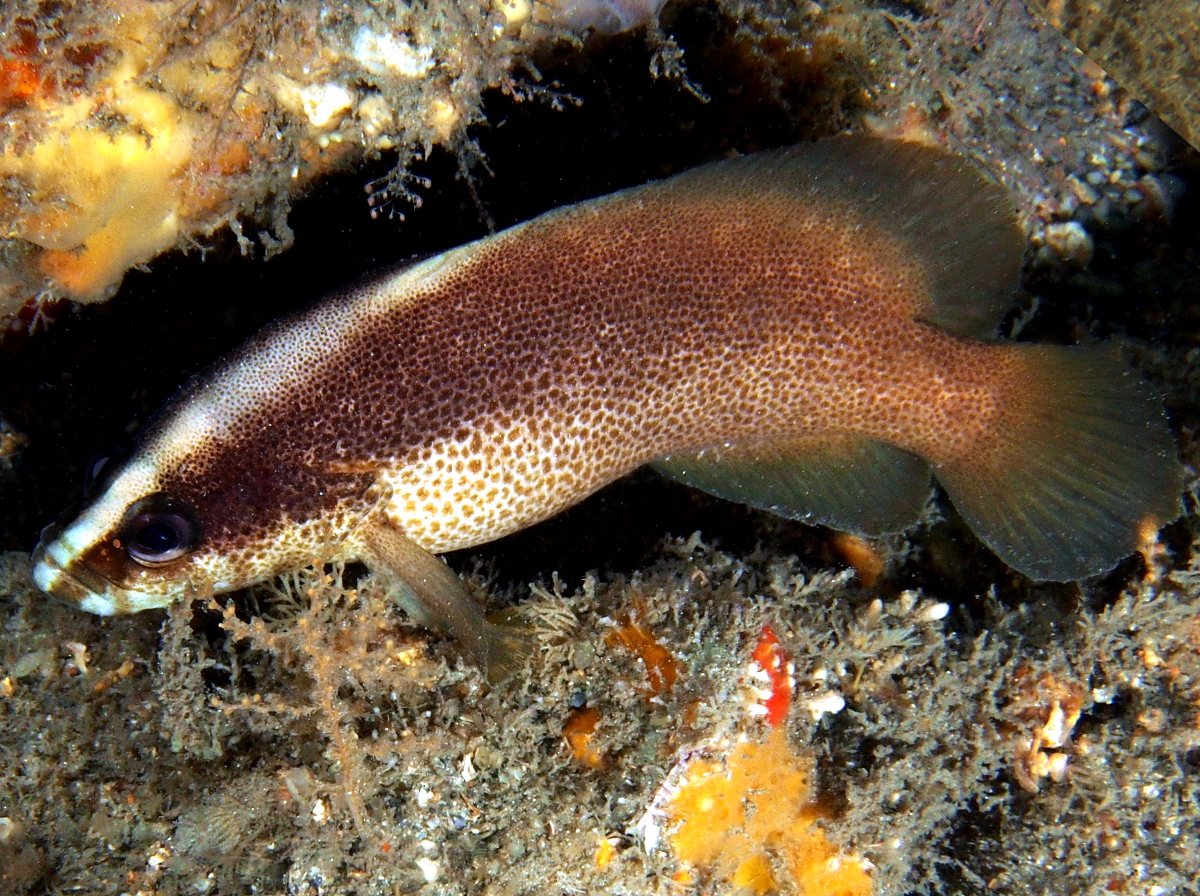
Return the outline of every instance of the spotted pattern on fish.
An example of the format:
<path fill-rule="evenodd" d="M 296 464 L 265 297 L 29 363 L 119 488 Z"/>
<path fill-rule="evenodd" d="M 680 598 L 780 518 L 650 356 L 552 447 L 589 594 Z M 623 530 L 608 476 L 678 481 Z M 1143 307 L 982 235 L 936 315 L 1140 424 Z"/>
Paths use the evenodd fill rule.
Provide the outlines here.
<path fill-rule="evenodd" d="M 1015 285 L 1024 242 L 1002 192 L 964 164 L 934 150 L 848 139 L 715 163 L 660 182 L 560 210 L 414 266 L 373 277 L 267 329 L 185 389 L 149 429 L 126 467 L 43 554 L 44 562 L 110 583 L 108 600 L 118 611 L 165 603 L 200 585 L 227 591 L 314 560 L 366 557 L 363 521 L 381 518 L 425 551 L 438 553 L 483 543 L 546 519 L 645 462 L 726 447 L 786 445 L 785 458 L 849 441 L 884 445 L 927 462 L 976 531 L 1011 563 L 1040 578 L 1084 574 L 1127 553 L 1140 518 L 1169 519 L 1178 506 L 1179 467 L 1156 396 L 1122 371 L 981 338 L 995 327 Z M 159 569 L 139 566 L 116 545 L 128 510 L 141 496 L 162 492 L 192 508 L 204 536 L 191 554 Z M 1084 536 L 1037 533 L 1078 505 Z M 1016 469 L 1044 470 L 1045 496 L 1031 483 L 1006 496 L 1004 482 L 1025 483 Z M 1059 372 L 1087 368 L 1078 388 L 1058 390 Z"/>

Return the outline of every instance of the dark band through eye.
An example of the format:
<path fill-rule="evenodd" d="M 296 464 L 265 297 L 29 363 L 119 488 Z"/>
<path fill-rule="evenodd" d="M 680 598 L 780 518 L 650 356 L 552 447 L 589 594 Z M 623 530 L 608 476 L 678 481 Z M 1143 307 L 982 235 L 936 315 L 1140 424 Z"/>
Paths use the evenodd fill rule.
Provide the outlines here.
<path fill-rule="evenodd" d="M 189 506 L 162 493 L 148 496 L 131 507 L 122 529 L 125 546 L 130 557 L 140 564 L 153 567 L 169 563 L 189 553 L 199 541 L 200 531 L 199 524 Z"/>

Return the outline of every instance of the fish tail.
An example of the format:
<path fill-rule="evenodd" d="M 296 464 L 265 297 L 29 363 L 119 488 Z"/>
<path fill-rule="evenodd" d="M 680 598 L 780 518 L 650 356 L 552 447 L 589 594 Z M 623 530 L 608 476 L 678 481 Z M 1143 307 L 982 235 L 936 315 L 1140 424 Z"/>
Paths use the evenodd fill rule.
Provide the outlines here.
<path fill-rule="evenodd" d="M 1183 472 L 1159 395 L 1133 372 L 1092 350 L 1052 346 L 1010 345 L 1016 376 L 1009 385 L 999 420 L 983 449 L 934 465 L 936 475 L 971 529 L 1007 564 L 1035 580 L 1072 581 L 1107 570 L 1137 549 L 1144 536 L 1180 516 Z"/>

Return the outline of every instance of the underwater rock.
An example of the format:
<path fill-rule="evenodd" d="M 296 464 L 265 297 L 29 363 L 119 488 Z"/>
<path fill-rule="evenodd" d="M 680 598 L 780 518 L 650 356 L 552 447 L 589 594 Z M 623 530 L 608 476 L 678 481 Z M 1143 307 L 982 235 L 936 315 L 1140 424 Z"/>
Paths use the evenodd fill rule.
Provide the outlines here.
<path fill-rule="evenodd" d="M 1114 0 L 1026 0 L 1029 6 L 1063 34 L 1094 62 L 1118 81 L 1194 147 L 1200 151 L 1200 7 L 1192 0 L 1156 0 L 1150 3 L 1135 4 Z"/>
<path fill-rule="evenodd" d="M 332 8 L 318 3 L 195 2 L 185 17 L 167 6 L 123 0 L 47 4 L 16 0 L 0 10 L 0 321 L 25 326 L 57 298 L 96 303 L 114 295 L 126 271 L 172 249 L 208 248 L 227 229 L 243 253 L 278 254 L 293 243 L 286 217 L 292 204 L 330 173 L 358 169 L 380 153 L 395 154 L 391 172 L 367 188 L 373 213 L 398 214 L 419 203 L 426 183 L 412 168 L 439 148 L 459 155 L 464 171 L 482 161 L 467 128 L 486 119 L 483 101 L 488 90 L 561 103 L 571 98 L 537 72 L 547 51 L 587 55 L 580 38 L 590 31 L 613 35 L 647 26 L 644 42 L 650 70 L 681 85 L 680 97 L 702 97 L 709 88 L 688 74 L 702 48 L 682 46 L 657 23 L 663 0 L 495 0 L 455 4 L 351 3 Z M 890 130 L 925 133 L 984 163 L 1015 191 L 1020 205 L 1040 203 L 1038 218 L 1053 217 L 1060 205 L 1045 180 L 1079 170 L 1082 160 L 1122 138 L 1123 118 L 1085 90 L 1067 59 L 1020 4 L 981 4 L 972 0 L 893 6 L 853 0 L 830 7 L 765 0 L 715 0 L 702 6 L 735 40 L 718 50 L 725 74 L 764 81 L 750 91 L 776 91 L 788 118 L 816 135 L 856 124 L 858 106 L 869 105 Z M 1111 160 L 1114 168 L 1141 148 L 1132 134 Z M 812 86 L 804 100 L 783 99 L 794 82 Z M 665 7 L 668 29 L 688 3 Z"/>
<path fill-rule="evenodd" d="M 244 253 L 253 247 L 240 228 L 256 222 L 267 257 L 291 245 L 285 215 L 290 204 L 322 177 L 386 150 L 398 153 L 396 175 L 373 200 L 406 199 L 407 165 L 439 146 L 458 150 L 469 124 L 480 118 L 481 93 L 489 87 L 511 87 L 510 70 L 526 45 L 491 4 L 320 3 L 195 3 L 186 16 L 171 5 L 118 0 L 49 5 L 18 0 L 0 10 L 0 247 L 7 271 L 0 271 L 0 323 L 26 305 L 63 297 L 86 303 L 106 300 L 119 286 L 126 271 L 173 247 L 191 247 L 223 227 L 232 229 Z"/>

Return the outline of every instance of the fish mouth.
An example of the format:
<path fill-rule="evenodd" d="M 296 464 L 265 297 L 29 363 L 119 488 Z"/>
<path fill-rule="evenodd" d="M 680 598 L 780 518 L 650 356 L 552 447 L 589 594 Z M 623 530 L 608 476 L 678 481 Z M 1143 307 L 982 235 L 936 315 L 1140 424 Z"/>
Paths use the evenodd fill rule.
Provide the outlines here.
<path fill-rule="evenodd" d="M 105 616 L 130 614 L 141 610 L 166 606 L 173 601 L 170 596 L 128 590 L 120 587 L 85 565 L 75 561 L 71 553 L 61 539 L 47 541 L 44 537 L 32 554 L 32 578 L 37 587 L 47 594 L 95 614 Z"/>

